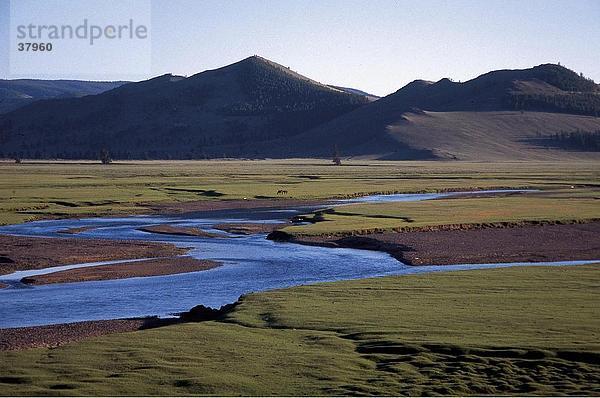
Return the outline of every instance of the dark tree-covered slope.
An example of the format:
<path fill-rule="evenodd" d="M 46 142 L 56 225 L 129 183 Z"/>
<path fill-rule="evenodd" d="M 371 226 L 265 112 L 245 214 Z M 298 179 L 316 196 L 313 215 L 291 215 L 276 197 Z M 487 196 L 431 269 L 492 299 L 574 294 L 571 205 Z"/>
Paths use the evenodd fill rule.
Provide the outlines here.
<path fill-rule="evenodd" d="M 138 83 L 130 83 L 95 96 L 39 101 L 5 115 L 0 120 L 0 151 L 5 156 L 44 158 L 94 158 L 102 148 L 108 149 L 115 158 L 187 158 L 252 156 L 256 153 L 247 149 L 269 141 L 293 136 L 355 109 L 368 102 L 364 96 L 351 94 L 320 84 L 266 59 L 254 56 L 228 66 L 200 73 L 187 78 L 166 75 Z"/>

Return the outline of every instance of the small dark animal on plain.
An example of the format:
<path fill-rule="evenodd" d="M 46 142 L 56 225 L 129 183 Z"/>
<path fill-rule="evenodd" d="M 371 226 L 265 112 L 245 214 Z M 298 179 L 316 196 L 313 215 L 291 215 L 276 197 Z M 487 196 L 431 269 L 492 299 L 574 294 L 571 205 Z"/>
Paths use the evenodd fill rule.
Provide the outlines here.
<path fill-rule="evenodd" d="M 277 193 L 277 195 L 287 195 L 288 193 L 288 191 L 286 190 L 278 190 Z"/>

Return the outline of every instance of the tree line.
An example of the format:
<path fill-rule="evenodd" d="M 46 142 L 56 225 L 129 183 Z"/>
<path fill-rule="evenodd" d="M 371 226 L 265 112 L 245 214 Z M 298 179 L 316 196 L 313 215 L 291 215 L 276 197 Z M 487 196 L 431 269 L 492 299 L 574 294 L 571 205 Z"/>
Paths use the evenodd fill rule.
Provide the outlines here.
<path fill-rule="evenodd" d="M 595 152 L 600 151 L 600 130 L 598 130 L 589 132 L 578 130 L 571 132 L 567 132 L 563 131 L 552 135 L 548 138 L 548 143 L 552 146 L 568 149 Z"/>

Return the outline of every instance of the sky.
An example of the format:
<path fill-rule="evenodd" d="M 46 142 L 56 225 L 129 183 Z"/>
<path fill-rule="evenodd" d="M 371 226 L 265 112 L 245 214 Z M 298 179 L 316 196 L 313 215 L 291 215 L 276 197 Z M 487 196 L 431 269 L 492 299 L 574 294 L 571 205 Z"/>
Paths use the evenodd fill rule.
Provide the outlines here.
<path fill-rule="evenodd" d="M 453 1 L 431 0 L 284 0 L 151 0 L 150 60 L 148 67 L 132 71 L 132 63 L 127 64 L 128 73 L 96 74 L 76 51 L 67 54 L 70 65 L 59 74 L 32 76 L 11 72 L 9 65 L 10 38 L 10 0 L 0 0 L 0 78 L 65 78 L 95 80 L 116 80 L 126 78 L 141 80 L 166 73 L 189 75 L 226 65 L 255 54 L 268 58 L 322 83 L 353 87 L 384 96 L 417 79 L 436 81 L 444 77 L 463 82 L 491 70 L 525 68 L 544 63 L 559 63 L 600 82 L 600 0 L 485 0 L 459 0 Z M 103 60 L 114 66 L 123 61 L 123 54 Z M 38 0 L 11 0 L 31 2 L 33 8 Z M 60 16 L 60 4 L 54 11 Z"/>

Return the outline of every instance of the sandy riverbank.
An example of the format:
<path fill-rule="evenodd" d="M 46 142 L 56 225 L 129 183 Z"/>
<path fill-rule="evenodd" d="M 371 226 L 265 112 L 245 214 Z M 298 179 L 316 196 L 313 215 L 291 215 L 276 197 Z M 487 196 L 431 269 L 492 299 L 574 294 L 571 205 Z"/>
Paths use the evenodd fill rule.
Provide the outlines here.
<path fill-rule="evenodd" d="M 123 279 L 137 277 L 142 277 L 168 275 L 201 271 L 217 267 L 221 264 L 215 261 L 205 260 L 201 260 L 190 257 L 176 257 L 174 258 L 162 258 L 105 265 L 77 268 L 24 278 L 20 281 L 26 284 L 35 285 L 42 285 L 56 283 L 88 282 L 93 281 Z"/>
<path fill-rule="evenodd" d="M 177 256 L 187 253 L 187 249 L 178 248 L 171 244 L 135 241 L 118 241 L 95 239 L 58 238 L 46 238 L 0 235 L 0 275 L 11 273 L 18 270 L 27 270 L 47 268 L 53 266 L 74 264 L 91 262 Z"/>

